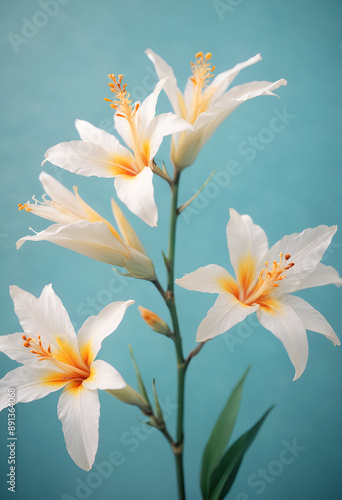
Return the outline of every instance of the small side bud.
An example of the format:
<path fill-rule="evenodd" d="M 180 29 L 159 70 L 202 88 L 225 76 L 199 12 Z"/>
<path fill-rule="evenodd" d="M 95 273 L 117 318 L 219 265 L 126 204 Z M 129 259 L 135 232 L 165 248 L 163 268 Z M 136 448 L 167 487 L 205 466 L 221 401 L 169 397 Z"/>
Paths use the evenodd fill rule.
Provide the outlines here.
<path fill-rule="evenodd" d="M 158 333 L 165 335 L 169 337 L 172 337 L 172 333 L 169 327 L 164 320 L 161 319 L 158 315 L 151 311 L 141 306 L 138 306 L 139 311 L 143 319 L 148 325 L 151 329 Z"/>
<path fill-rule="evenodd" d="M 125 389 L 113 390 L 106 390 L 106 392 L 115 397 L 124 403 L 136 406 L 146 415 L 152 415 L 152 410 L 148 402 L 136 391 L 130 386 L 126 385 Z"/>

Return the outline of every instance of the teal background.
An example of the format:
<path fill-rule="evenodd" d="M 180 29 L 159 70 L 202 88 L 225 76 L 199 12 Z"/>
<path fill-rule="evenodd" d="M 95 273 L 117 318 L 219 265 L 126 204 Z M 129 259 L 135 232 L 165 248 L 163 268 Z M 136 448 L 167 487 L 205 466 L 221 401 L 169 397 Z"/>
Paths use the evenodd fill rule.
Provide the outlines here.
<path fill-rule="evenodd" d="M 70 0 L 58 5 L 54 15 L 41 16 L 43 1 L 1 1 L 1 100 L 2 132 L 0 138 L 1 166 L 1 334 L 13 333 L 20 328 L 7 289 L 13 283 L 38 296 L 45 284 L 52 282 L 77 328 L 109 302 L 131 298 L 167 318 L 166 310 L 150 284 L 115 276 L 110 267 L 46 242 L 26 244 L 17 252 L 14 241 L 27 234 L 29 225 L 37 231 L 47 226 L 44 221 L 17 210 L 17 205 L 43 193 L 38 178 L 45 149 L 62 141 L 77 139 L 74 120 L 79 117 L 113 132 L 111 108 L 102 99 L 108 95 L 107 73 L 123 73 L 135 99 L 145 98 L 156 82 L 153 68 L 143 51 L 150 46 L 173 66 L 182 89 L 196 51 L 212 52 L 217 74 L 261 51 L 263 61 L 241 72 L 235 83 L 286 78 L 289 85 L 278 90 L 280 98 L 264 97 L 247 102 L 226 120 L 202 151 L 195 165 L 183 174 L 180 201 L 187 200 L 215 168 L 218 174 L 187 216 L 179 222 L 176 277 L 213 262 L 230 268 L 225 237 L 229 206 L 249 215 L 267 231 L 271 245 L 285 235 L 321 224 L 341 224 L 341 72 L 342 64 L 341 1 L 282 0 L 162 1 L 108 1 Z M 188 500 L 200 499 L 199 470 L 202 451 L 211 428 L 232 387 L 250 362 L 252 366 L 245 389 L 235 437 L 246 430 L 273 403 L 277 404 L 244 461 L 229 497 L 235 500 L 336 500 L 341 497 L 341 361 L 342 351 L 317 334 L 309 333 L 310 354 L 307 369 L 298 381 L 292 382 L 293 368 L 280 342 L 252 320 L 209 343 L 190 367 L 187 380 L 185 464 Z M 59 394 L 17 407 L 17 500 L 65 500 L 79 498 L 122 500 L 176 498 L 174 460 L 165 439 L 142 425 L 139 412 L 102 393 L 101 400 L 100 441 L 96 464 L 116 458 L 116 466 L 105 477 L 84 473 L 68 458 L 56 409 Z M 99 357 L 112 363 L 132 386 L 136 381 L 127 346 L 131 342 L 147 386 L 155 376 L 160 399 L 168 404 L 168 426 L 175 431 L 175 358 L 172 343 L 147 329 L 133 306 L 116 332 L 106 340 Z M 164 281 L 161 250 L 166 248 L 169 196 L 168 187 L 159 179 L 154 179 L 159 213 L 159 229 L 151 229 L 125 210 L 137 230 Z M 77 182 L 81 196 L 105 216 L 111 218 L 109 201 L 114 192 L 112 180 L 78 177 L 46 164 L 46 170 L 71 188 Z M 214 296 L 176 289 L 186 353 L 195 346 L 196 327 L 214 302 Z M 341 292 L 332 286 L 300 293 L 325 315 L 341 338 Z M 0 414 L 0 498 L 14 498 L 6 491 L 7 455 L 6 447 L 7 413 Z M 295 441 L 305 449 L 280 471 L 276 463 L 286 443 Z M 342 238 L 340 229 L 324 261 L 342 271 L 340 252 Z M 19 41 L 15 51 L 8 34 L 20 35 L 28 20 L 42 26 L 29 38 Z M 263 487 L 248 484 L 250 476 L 270 467 L 271 473 Z M 284 112 L 292 116 L 281 130 L 272 130 L 273 116 Z M 1 354 L 0 376 L 14 368 L 16 364 Z M 168 162 L 169 139 L 165 140 L 156 158 Z M 248 136 L 258 137 L 258 149 L 246 150 Z M 158 111 L 169 111 L 169 103 L 164 95 L 160 98 Z"/>

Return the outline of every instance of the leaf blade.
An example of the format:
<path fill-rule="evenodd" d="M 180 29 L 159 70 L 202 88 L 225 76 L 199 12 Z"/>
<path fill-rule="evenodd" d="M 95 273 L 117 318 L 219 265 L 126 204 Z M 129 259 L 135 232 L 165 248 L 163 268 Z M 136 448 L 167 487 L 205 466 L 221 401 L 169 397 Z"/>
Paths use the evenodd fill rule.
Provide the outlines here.
<path fill-rule="evenodd" d="M 230 396 L 217 421 L 208 440 L 206 447 L 203 454 L 201 473 L 201 484 L 202 494 L 204 499 L 208 499 L 208 494 L 211 474 L 219 462 L 228 443 L 234 427 L 238 412 L 241 400 L 243 387 L 245 380 L 251 366 L 249 366 L 235 387 Z"/>
<path fill-rule="evenodd" d="M 256 423 L 252 427 L 236 440 L 223 456 L 220 462 L 212 474 L 210 479 L 209 496 L 209 500 L 223 500 L 228 493 L 235 479 L 245 454 L 255 439 L 262 425 L 274 406 L 273 404 Z"/>

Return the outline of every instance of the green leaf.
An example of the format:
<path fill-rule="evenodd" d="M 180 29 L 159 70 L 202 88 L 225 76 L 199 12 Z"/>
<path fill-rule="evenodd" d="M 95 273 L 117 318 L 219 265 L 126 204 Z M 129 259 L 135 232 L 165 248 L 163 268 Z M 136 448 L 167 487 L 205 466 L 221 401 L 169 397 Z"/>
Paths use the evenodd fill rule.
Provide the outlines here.
<path fill-rule="evenodd" d="M 160 423 L 164 423 L 164 420 L 163 415 L 159 401 L 156 390 L 155 383 L 155 379 L 153 379 L 153 390 L 155 402 L 155 414 L 157 418 L 162 422 Z"/>
<path fill-rule="evenodd" d="M 231 394 L 213 429 L 204 451 L 201 472 L 201 486 L 203 498 L 205 499 L 209 498 L 208 494 L 211 474 L 219 462 L 226 448 L 233 430 L 237 416 L 241 400 L 244 382 L 250 368 L 249 366 Z"/>
<path fill-rule="evenodd" d="M 142 378 L 134 357 L 131 345 L 129 345 L 129 348 L 132 359 L 133 364 L 136 372 L 138 388 L 139 392 L 148 404 L 151 407 L 148 397 L 146 389 Z"/>
<path fill-rule="evenodd" d="M 218 465 L 211 474 L 208 496 L 208 500 L 223 500 L 229 491 L 235 479 L 244 456 L 250 446 L 254 440 L 264 421 L 274 406 L 273 404 L 265 413 L 258 421 L 258 422 L 245 433 L 226 451 Z"/>

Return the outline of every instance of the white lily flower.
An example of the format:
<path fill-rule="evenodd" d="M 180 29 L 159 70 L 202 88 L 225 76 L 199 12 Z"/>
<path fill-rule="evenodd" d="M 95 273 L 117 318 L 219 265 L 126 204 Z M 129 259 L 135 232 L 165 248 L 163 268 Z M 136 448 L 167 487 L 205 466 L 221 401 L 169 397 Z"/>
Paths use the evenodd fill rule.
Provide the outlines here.
<path fill-rule="evenodd" d="M 184 120 L 171 113 L 166 113 L 155 116 L 157 100 L 162 88 L 166 84 L 166 79 L 158 82 L 154 90 L 141 104 L 137 102 L 133 104 L 125 85 L 122 85 L 122 74 L 117 78 L 113 75 L 109 75 L 113 82 L 109 84 L 115 95 L 114 100 L 106 99 L 111 102 L 111 107 L 117 110 L 114 119 L 116 129 L 130 150 L 120 144 L 116 137 L 82 120 L 76 120 L 76 128 L 82 140 L 61 143 L 47 150 L 45 154 L 46 160 L 57 166 L 80 175 L 115 178 L 114 185 L 119 199 L 136 215 L 152 227 L 157 225 L 158 213 L 154 197 L 153 176 L 151 168 L 153 164 L 153 159 L 162 143 L 163 137 L 193 127 Z"/>
<path fill-rule="evenodd" d="M 215 66 L 211 67 L 209 61 L 211 57 L 210 52 L 205 55 L 200 51 L 196 56 L 196 62 L 191 64 L 192 74 L 186 85 L 184 94 L 179 90 L 173 69 L 158 55 L 149 49 L 145 52 L 153 63 L 159 80 L 168 77 L 163 89 L 168 97 L 175 113 L 191 124 L 194 128 L 172 136 L 171 159 L 177 169 L 183 169 L 191 165 L 197 157 L 201 149 L 221 123 L 241 104 L 250 99 L 263 95 L 275 95 L 272 91 L 287 84 L 286 80 L 281 79 L 273 83 L 266 81 L 256 81 L 234 87 L 225 92 L 241 70 L 261 60 L 260 53 L 244 62 L 238 64 L 233 68 L 217 75 L 209 85 L 209 81 L 212 77 Z"/>
<path fill-rule="evenodd" d="M 229 221 L 227 225 L 227 239 L 230 258 L 236 276 L 236 280 L 223 268 L 214 264 L 203 267 L 177 280 L 177 284 L 185 289 L 220 294 L 215 303 L 199 326 L 197 333 L 197 341 L 207 341 L 225 332 L 242 321 L 249 315 L 256 311 L 259 322 L 282 342 L 295 368 L 295 380 L 299 378 L 306 367 L 308 356 L 308 345 L 306 329 L 322 334 L 336 345 L 340 345 L 340 341 L 330 325 L 323 316 L 302 298 L 288 294 L 307 288 L 330 284 L 341 285 L 342 281 L 334 267 L 322 265 L 320 261 L 337 229 L 337 226 L 330 227 L 323 225 L 284 237 L 269 249 L 267 237 L 263 229 L 254 223 L 249 215 L 240 215 L 231 208 Z"/>
<path fill-rule="evenodd" d="M 63 389 L 57 408 L 58 416 L 61 421 L 67 449 L 73 461 L 83 470 L 90 470 L 94 461 L 98 446 L 100 406 L 98 389 L 124 393 L 128 386 L 118 371 L 107 362 L 95 359 L 101 347 L 102 341 L 114 331 L 122 321 L 126 310 L 135 301 L 131 300 L 111 303 L 96 316 L 89 317 L 76 335 L 67 312 L 58 296 L 54 292 L 51 285 L 47 285 L 38 299 L 31 294 L 15 286 L 9 287 L 14 304 L 14 308 L 24 332 L 0 336 L 0 351 L 23 365 L 9 372 L 0 382 L 0 411 L 8 405 L 8 388 L 12 387 L 16 389 L 16 403 L 33 401 L 42 398 L 55 391 Z"/>
<path fill-rule="evenodd" d="M 34 203 L 19 204 L 19 210 L 24 210 L 57 223 L 32 236 L 25 236 L 17 241 L 18 250 L 25 241 L 41 241 L 46 240 L 108 264 L 126 268 L 132 277 L 154 281 L 155 277 L 154 267 L 137 235 L 113 199 L 112 202 L 112 209 L 122 236 L 111 224 L 88 205 L 84 201 L 79 195 L 76 186 L 74 186 L 74 195 L 59 182 L 47 173 L 42 172 L 39 178 L 45 191 L 52 199 L 48 200 L 43 195 L 43 202 L 39 202 L 34 196 Z"/>

